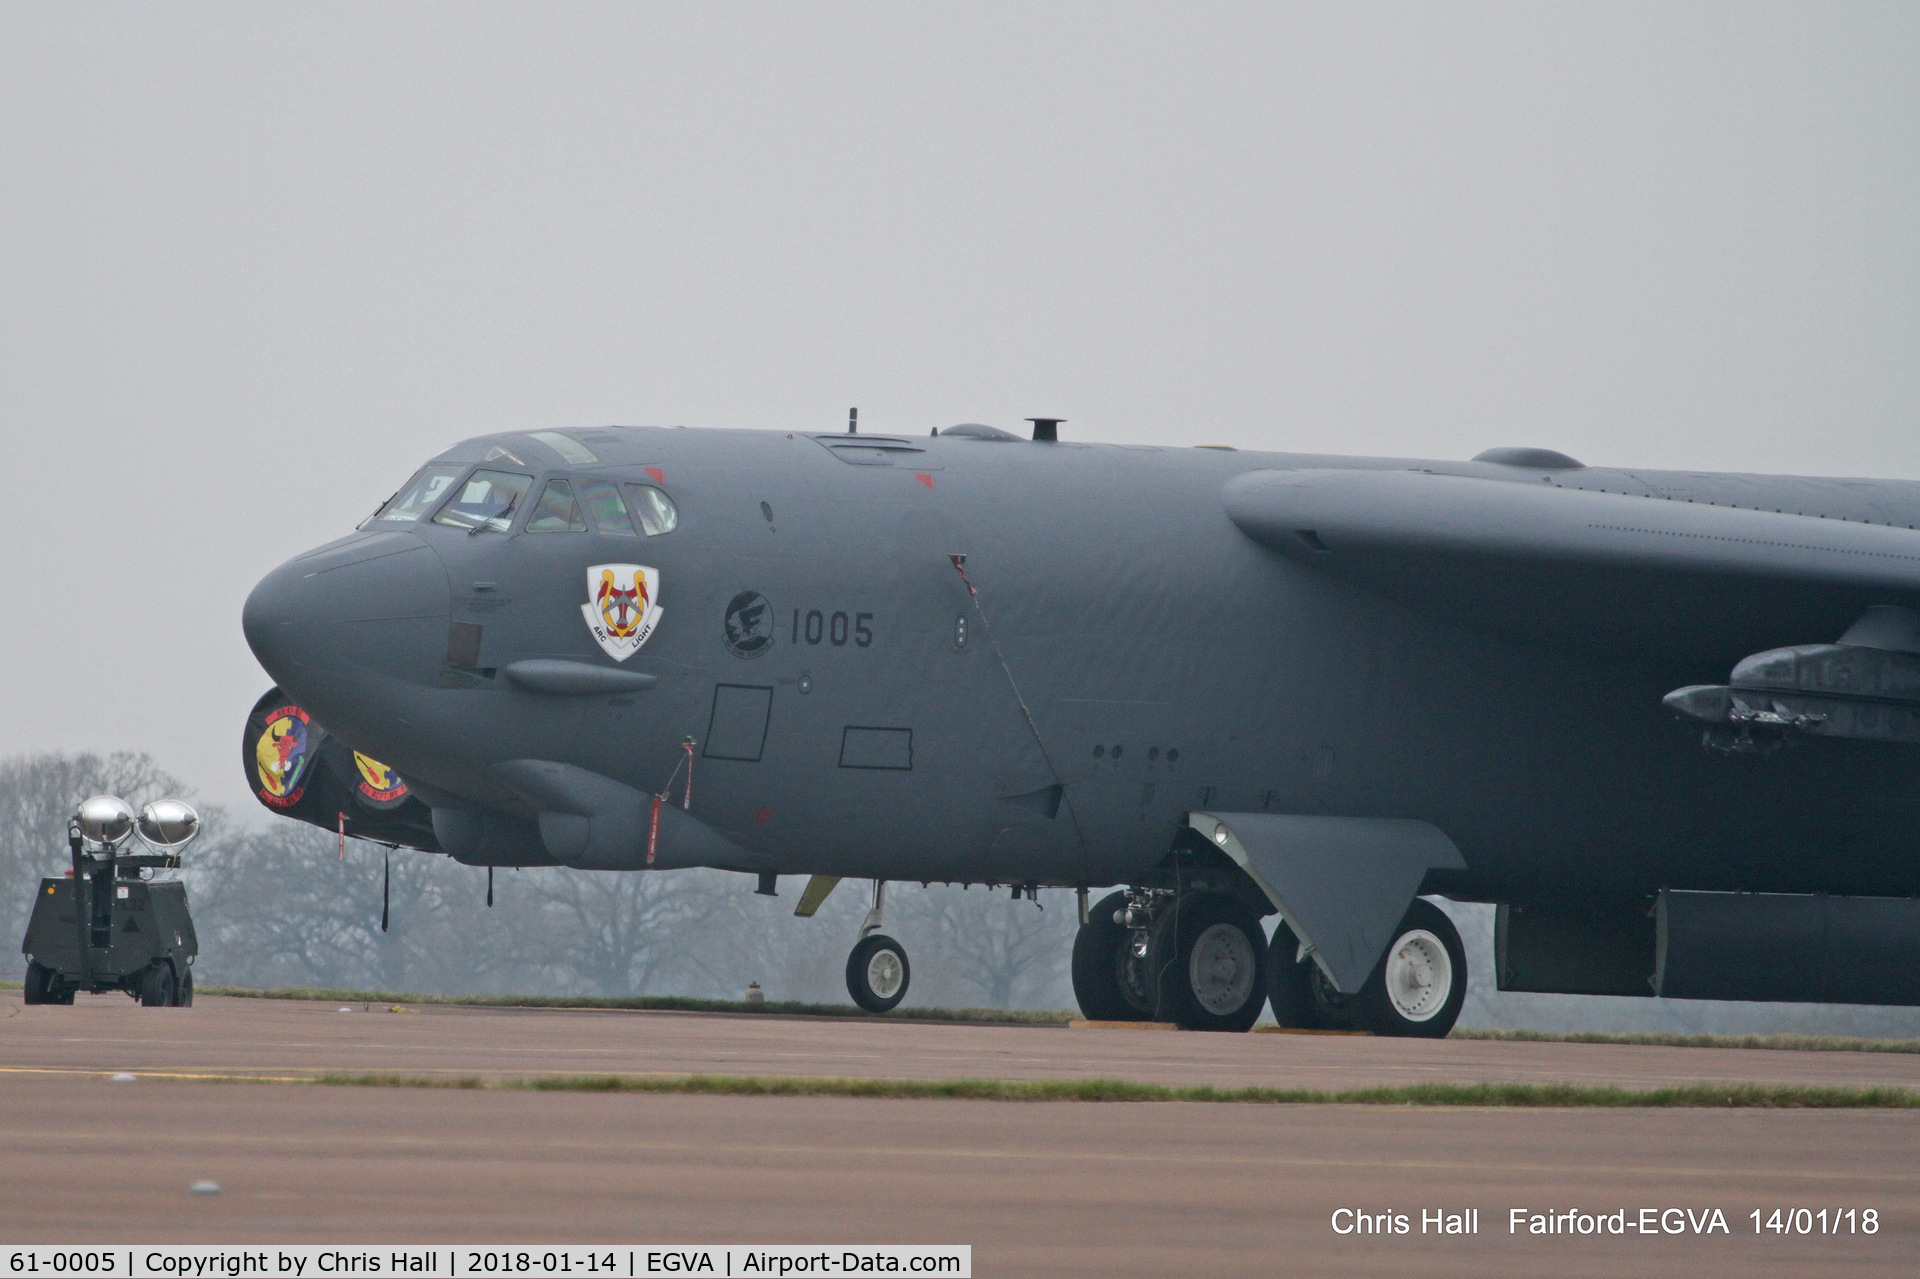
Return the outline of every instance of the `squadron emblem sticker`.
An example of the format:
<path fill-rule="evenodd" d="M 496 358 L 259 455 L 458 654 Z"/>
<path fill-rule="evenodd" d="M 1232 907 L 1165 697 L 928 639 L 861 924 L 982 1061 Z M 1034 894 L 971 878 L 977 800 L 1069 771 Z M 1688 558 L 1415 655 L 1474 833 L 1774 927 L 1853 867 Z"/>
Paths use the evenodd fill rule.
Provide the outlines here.
<path fill-rule="evenodd" d="M 645 643 L 657 625 L 663 610 L 658 605 L 660 577 L 656 568 L 626 564 L 592 565 L 587 571 L 588 603 L 581 608 L 587 624 L 601 648 L 617 661 L 625 661 Z"/>
<path fill-rule="evenodd" d="M 357 789 L 362 798 L 375 807 L 391 807 L 404 800 L 409 793 L 407 786 L 390 767 L 355 750 L 353 758 L 360 779 Z"/>
<path fill-rule="evenodd" d="M 760 657 L 773 644 L 773 618 L 769 603 L 764 596 L 752 591 L 744 591 L 735 595 L 727 606 L 724 621 L 724 638 L 729 651 L 738 658 L 750 659 Z"/>
<path fill-rule="evenodd" d="M 259 796 L 266 804 L 276 807 L 290 807 L 299 802 L 305 792 L 305 770 L 310 757 L 309 716 L 299 706 L 287 705 L 268 713 L 264 730 L 256 741 L 255 758 L 260 785 Z"/>

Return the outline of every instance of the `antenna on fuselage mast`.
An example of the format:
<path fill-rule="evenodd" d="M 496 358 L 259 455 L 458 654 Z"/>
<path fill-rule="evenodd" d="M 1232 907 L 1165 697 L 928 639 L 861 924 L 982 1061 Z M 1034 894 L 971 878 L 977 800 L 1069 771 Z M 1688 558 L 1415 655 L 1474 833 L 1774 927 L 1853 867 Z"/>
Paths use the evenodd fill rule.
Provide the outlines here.
<path fill-rule="evenodd" d="M 848 427 L 847 429 L 849 434 L 853 434 L 857 433 L 857 427 L 858 411 L 857 406 L 849 409 Z"/>

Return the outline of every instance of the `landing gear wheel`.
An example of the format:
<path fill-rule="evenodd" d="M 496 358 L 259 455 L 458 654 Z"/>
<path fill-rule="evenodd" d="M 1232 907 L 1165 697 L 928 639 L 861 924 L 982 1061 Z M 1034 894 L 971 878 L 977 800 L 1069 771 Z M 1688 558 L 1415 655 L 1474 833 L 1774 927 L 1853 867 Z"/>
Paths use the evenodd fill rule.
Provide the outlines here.
<path fill-rule="evenodd" d="M 194 986 L 193 982 L 192 969 L 190 966 L 181 971 L 178 982 L 178 987 L 175 1006 L 184 1007 L 191 1007 L 193 1003 Z"/>
<path fill-rule="evenodd" d="M 1159 983 L 1160 1018 L 1172 1020 L 1185 1029 L 1230 1032 L 1247 1032 L 1258 1018 L 1267 999 L 1267 941 L 1258 916 L 1237 899 L 1223 894 L 1204 894 L 1189 898 L 1166 910 L 1155 926 L 1151 956 Z"/>
<path fill-rule="evenodd" d="M 138 998 L 143 1007 L 160 1007 L 173 1006 L 177 997 L 177 982 L 170 964 L 163 960 L 156 960 L 140 976 L 138 990 Z"/>
<path fill-rule="evenodd" d="M 846 977 L 848 990 L 856 1004 L 870 1013 L 884 1013 L 896 1007 L 904 997 L 910 983 L 910 966 L 904 949 L 892 938 L 876 933 L 861 940 L 853 949 L 847 962 Z"/>
<path fill-rule="evenodd" d="M 52 987 L 56 978 L 53 971 L 35 961 L 30 961 L 23 981 L 23 1002 L 28 1005 L 36 1005 L 58 1002 L 52 997 Z"/>
<path fill-rule="evenodd" d="M 1378 1035 L 1438 1038 L 1447 1036 L 1462 1009 L 1467 987 L 1467 969 L 1463 945 L 1451 920 L 1433 904 L 1416 898 L 1396 930 L 1392 942 L 1355 1001 L 1361 1025 Z"/>
<path fill-rule="evenodd" d="M 1338 993 L 1312 958 L 1298 959 L 1299 942 L 1290 927 L 1282 920 L 1276 923 L 1268 953 L 1268 998 L 1276 1023 L 1284 1029 L 1330 1029 L 1351 1027 L 1354 1019 L 1352 1000 Z"/>
<path fill-rule="evenodd" d="M 1071 969 L 1074 993 L 1084 1017 L 1097 1021 L 1135 1021 L 1152 1019 L 1153 997 L 1146 958 L 1132 955 L 1133 932 L 1113 918 L 1126 907 L 1127 894 L 1122 890 L 1104 897 L 1089 911 L 1088 922 L 1080 926 L 1074 941 Z"/>

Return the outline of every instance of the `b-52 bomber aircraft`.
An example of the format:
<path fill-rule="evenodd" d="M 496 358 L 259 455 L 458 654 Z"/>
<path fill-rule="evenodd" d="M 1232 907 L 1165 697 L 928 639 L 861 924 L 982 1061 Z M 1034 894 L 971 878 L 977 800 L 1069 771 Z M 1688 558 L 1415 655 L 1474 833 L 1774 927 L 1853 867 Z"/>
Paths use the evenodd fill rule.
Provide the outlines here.
<path fill-rule="evenodd" d="M 888 880 L 1078 890 L 1073 985 L 1086 1016 L 1244 1031 L 1268 1004 L 1281 1025 L 1444 1036 L 1460 1011 L 1468 974 L 1457 930 L 1427 896 L 1496 903 L 1496 984 L 1507 991 L 1920 1004 L 1920 484 L 1600 468 L 1542 448 L 1493 448 L 1466 463 L 1074 443 L 1037 418 L 1030 438 L 972 423 L 919 435 L 636 428 L 541 430 L 476 437 L 440 453 L 349 536 L 294 558 L 264 579 L 246 601 L 244 633 L 276 685 L 254 709 L 243 750 L 259 798 L 284 815 L 481 865 L 646 873 L 701 865 L 755 876 L 758 892 L 804 874 L 803 914 L 841 877 L 873 881 L 873 905 L 847 968 L 856 1001 L 884 1011 L 906 992 L 906 952 L 878 929 Z"/>

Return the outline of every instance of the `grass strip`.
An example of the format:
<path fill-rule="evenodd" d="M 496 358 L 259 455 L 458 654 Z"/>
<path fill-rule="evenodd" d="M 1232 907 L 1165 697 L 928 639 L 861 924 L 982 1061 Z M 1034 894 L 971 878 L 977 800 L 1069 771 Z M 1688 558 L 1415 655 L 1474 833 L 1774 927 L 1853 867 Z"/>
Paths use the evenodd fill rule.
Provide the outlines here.
<path fill-rule="evenodd" d="M 1884 1109 L 1920 1109 L 1920 1091 L 1899 1087 L 1850 1087 L 1695 1083 L 1647 1090 L 1557 1083 L 1429 1083 L 1334 1090 L 1249 1087 L 1172 1086 L 1102 1078 L 1074 1080 L 876 1079 L 831 1077 L 695 1075 L 677 1076 L 553 1076 L 490 1080 L 475 1076 L 440 1078 L 392 1074 L 331 1072 L 314 1077 L 313 1083 L 332 1086 L 507 1090 L 511 1091 L 825 1097 L 1042 1102 L 1192 1102 L 1237 1104 L 1540 1108 Z"/>
<path fill-rule="evenodd" d="M 870 1014 L 849 1004 L 820 1004 L 791 1001 L 750 1002 L 666 996 L 603 997 L 510 995 L 443 995 L 338 989 L 304 988 L 264 989 L 211 985 L 198 987 L 196 994 L 279 1000 L 497 1007 L 503 1008 L 606 1009 L 764 1014 L 871 1019 L 876 1016 L 896 1020 L 1012 1025 L 1066 1025 L 1077 1013 L 969 1008 L 960 1009 L 917 1007 L 896 1009 L 886 1014 Z"/>
<path fill-rule="evenodd" d="M 1920 1039 L 1876 1039 L 1856 1037 L 1785 1034 L 1757 1035 L 1732 1035 L 1657 1033 L 1546 1032 L 1527 1030 L 1470 1029 L 1455 1027 L 1450 1037 L 1456 1039 L 1520 1042 L 1615 1044 L 1695 1048 L 1767 1049 L 1797 1051 L 1843 1051 L 1920 1054 Z"/>

